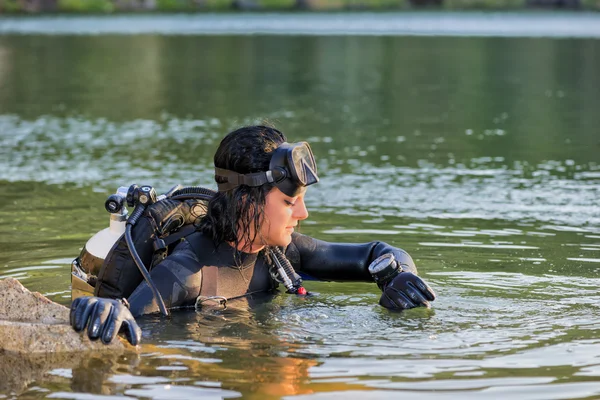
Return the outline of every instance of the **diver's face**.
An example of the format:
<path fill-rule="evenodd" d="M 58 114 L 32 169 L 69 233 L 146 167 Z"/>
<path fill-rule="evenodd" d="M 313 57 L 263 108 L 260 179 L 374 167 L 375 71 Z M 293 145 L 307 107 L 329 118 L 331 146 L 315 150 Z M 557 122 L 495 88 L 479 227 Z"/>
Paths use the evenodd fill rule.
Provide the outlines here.
<path fill-rule="evenodd" d="M 264 245 L 287 247 L 291 241 L 291 236 L 300 221 L 308 218 L 308 212 L 304 202 L 305 190 L 297 196 L 293 197 L 288 196 L 275 187 L 266 195 L 266 203 L 264 209 L 264 218 L 260 236 Z"/>

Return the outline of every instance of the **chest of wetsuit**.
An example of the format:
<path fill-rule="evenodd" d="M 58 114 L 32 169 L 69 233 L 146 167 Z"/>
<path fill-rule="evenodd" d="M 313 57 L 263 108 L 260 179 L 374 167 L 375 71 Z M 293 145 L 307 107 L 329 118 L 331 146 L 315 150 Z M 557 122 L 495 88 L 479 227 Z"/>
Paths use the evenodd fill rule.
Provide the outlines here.
<path fill-rule="evenodd" d="M 242 254 L 239 260 L 234 259 L 234 248 L 224 243 L 216 248 L 211 240 L 201 232 L 195 232 L 179 244 L 170 255 L 151 271 L 151 276 L 168 308 L 190 307 L 194 305 L 198 296 L 222 296 L 230 299 L 274 290 L 278 285 L 272 278 L 266 261 L 261 252 L 256 254 Z M 285 253 L 295 270 L 305 277 L 318 280 L 335 281 L 358 281 L 373 282 L 367 266 L 380 255 L 392 252 L 405 271 L 417 272 L 412 258 L 406 252 L 382 242 L 373 242 L 361 244 L 330 243 L 295 233 Z M 142 282 L 128 299 L 133 316 L 159 311 L 147 282 Z"/>
<path fill-rule="evenodd" d="M 274 290 L 278 285 L 271 277 L 267 263 L 261 253 L 253 254 L 242 253 L 236 261 L 234 257 L 235 253 L 232 247 L 225 243 L 215 248 L 213 242 L 201 232 L 195 232 L 189 236 L 176 247 L 172 253 L 154 268 L 150 272 L 152 279 L 162 296 L 167 308 L 193 307 L 198 296 L 220 296 L 230 299 Z M 133 316 L 154 312 L 159 310 L 148 285 L 144 280 L 128 298 Z"/>

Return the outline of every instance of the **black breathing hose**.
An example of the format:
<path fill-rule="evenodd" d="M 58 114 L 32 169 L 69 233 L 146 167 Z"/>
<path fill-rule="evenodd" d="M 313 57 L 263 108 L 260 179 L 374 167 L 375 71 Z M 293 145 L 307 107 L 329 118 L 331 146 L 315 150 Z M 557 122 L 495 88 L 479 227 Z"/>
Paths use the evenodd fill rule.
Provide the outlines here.
<path fill-rule="evenodd" d="M 207 188 L 196 186 L 190 186 L 174 191 L 170 197 L 171 198 L 177 200 L 182 200 L 190 198 L 199 198 L 209 200 L 217 193 L 215 191 Z"/>
<path fill-rule="evenodd" d="M 170 316 L 162 297 L 156 286 L 152 280 L 148 271 L 135 248 L 131 232 L 133 227 L 141 217 L 146 209 L 146 205 L 142 204 L 137 204 L 132 213 L 127 220 L 126 224 L 125 237 L 128 248 L 133 259 L 140 272 L 150 288 L 161 312 L 164 316 Z M 197 186 L 193 186 L 181 188 L 178 184 L 165 194 L 165 198 L 170 198 L 175 200 L 198 199 L 209 200 L 217 193 L 213 190 Z M 282 255 L 290 268 L 289 261 Z"/>
<path fill-rule="evenodd" d="M 137 267 L 149 286 L 156 300 L 161 313 L 166 316 L 170 316 L 162 297 L 156 286 L 152 280 L 148 271 L 136 250 L 133 241 L 131 233 L 132 228 L 143 214 L 146 208 L 143 204 L 138 204 L 128 219 L 126 224 L 125 237 L 127 245 Z"/>
<path fill-rule="evenodd" d="M 146 205 L 138 203 L 129 217 L 126 222 L 125 239 L 131 255 L 140 272 L 150 288 L 161 312 L 164 316 L 169 316 L 168 310 L 160 293 L 150 276 L 148 271 L 135 248 L 131 232 L 133 227 L 141 217 L 146 209 Z M 199 198 L 209 201 L 217 192 L 206 188 L 193 186 L 181 188 L 179 184 L 166 193 L 165 197 L 177 200 L 181 200 Z"/>

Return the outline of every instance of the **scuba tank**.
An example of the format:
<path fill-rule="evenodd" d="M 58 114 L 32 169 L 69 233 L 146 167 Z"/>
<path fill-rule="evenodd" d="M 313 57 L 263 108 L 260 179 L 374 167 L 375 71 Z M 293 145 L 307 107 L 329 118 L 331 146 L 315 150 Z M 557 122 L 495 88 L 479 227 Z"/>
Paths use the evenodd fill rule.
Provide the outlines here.
<path fill-rule="evenodd" d="M 71 272 L 72 300 L 82 296 L 93 296 L 98 274 L 106 257 L 115 243 L 125 232 L 126 223 L 128 212 L 122 201 L 126 198 L 128 187 L 118 187 L 116 194 L 110 196 L 105 203 L 105 207 L 110 213 L 109 227 L 105 228 L 94 235 L 87 241 L 79 256 L 73 260 L 71 267 Z"/>

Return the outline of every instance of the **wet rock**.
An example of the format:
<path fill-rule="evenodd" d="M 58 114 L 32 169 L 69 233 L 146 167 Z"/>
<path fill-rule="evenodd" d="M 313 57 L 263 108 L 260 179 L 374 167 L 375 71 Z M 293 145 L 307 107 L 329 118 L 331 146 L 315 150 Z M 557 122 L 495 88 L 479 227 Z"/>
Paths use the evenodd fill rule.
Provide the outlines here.
<path fill-rule="evenodd" d="M 53 302 L 38 293 L 33 293 L 26 289 L 18 280 L 11 278 L 0 280 L 0 343 L 0 353 L 6 352 L 31 354 L 94 351 L 122 351 L 127 348 L 135 349 L 124 341 L 117 340 L 109 345 L 105 345 L 99 341 L 90 341 L 85 334 L 75 332 L 69 324 L 69 308 Z"/>
<path fill-rule="evenodd" d="M 117 350 L 123 350 L 124 346 L 119 340 L 115 341 L 109 345 L 105 345 L 99 341 L 91 341 L 82 333 L 80 334 L 74 331 L 70 325 L 62 324 L 47 324 L 26 322 L 0 321 L 0 336 L 2 339 L 0 342 L 0 351 L 31 354 L 36 353 L 51 353 Z"/>
<path fill-rule="evenodd" d="M 30 292 L 16 279 L 8 278 L 0 281 L 0 393 L 21 393 L 31 384 L 56 378 L 50 371 L 62 370 L 75 372 L 82 363 L 90 362 L 115 364 L 117 359 L 136 359 L 136 349 L 124 340 L 105 345 L 99 341 L 91 342 L 84 333 L 76 333 L 69 324 L 69 309 L 46 298 L 40 294 Z M 91 382 L 96 380 L 92 377 L 88 377 Z"/>
<path fill-rule="evenodd" d="M 35 292 L 31 292 L 27 289 L 17 280 L 13 278 L 7 278 L 0 281 L 0 320 L 18 322 L 25 322 L 47 324 L 69 324 L 69 309 L 46 298 L 39 293 Z"/>

